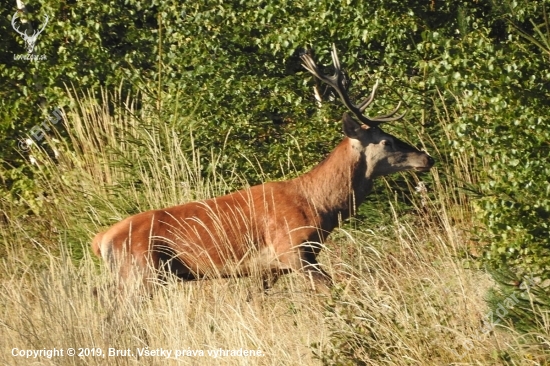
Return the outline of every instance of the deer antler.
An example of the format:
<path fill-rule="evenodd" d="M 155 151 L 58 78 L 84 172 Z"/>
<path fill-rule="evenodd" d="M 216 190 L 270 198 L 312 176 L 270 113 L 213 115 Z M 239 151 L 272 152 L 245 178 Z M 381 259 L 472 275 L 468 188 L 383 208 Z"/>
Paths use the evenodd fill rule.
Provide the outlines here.
<path fill-rule="evenodd" d="M 18 27 L 16 27 L 15 22 L 18 17 L 18 12 L 17 12 L 13 14 L 12 21 L 11 23 L 14 30 L 22 36 L 24 37 L 28 37 L 27 36 L 26 32 L 23 32 L 19 31 Z"/>
<path fill-rule="evenodd" d="M 344 104 L 361 122 L 370 127 L 374 127 L 383 122 L 387 122 L 397 120 L 403 117 L 407 112 L 394 117 L 401 105 L 400 101 L 396 108 L 389 113 L 372 118 L 365 115 L 363 113 L 367 107 L 371 104 L 374 99 L 376 91 L 379 85 L 378 80 L 373 87 L 371 94 L 363 101 L 356 105 L 351 102 L 347 91 L 343 83 L 344 77 L 338 57 L 335 45 L 333 43 L 331 53 L 335 71 L 334 75 L 328 76 L 321 73 L 315 62 L 310 55 L 306 54 L 302 55 L 303 66 L 311 73 L 323 82 L 335 89 Z"/>

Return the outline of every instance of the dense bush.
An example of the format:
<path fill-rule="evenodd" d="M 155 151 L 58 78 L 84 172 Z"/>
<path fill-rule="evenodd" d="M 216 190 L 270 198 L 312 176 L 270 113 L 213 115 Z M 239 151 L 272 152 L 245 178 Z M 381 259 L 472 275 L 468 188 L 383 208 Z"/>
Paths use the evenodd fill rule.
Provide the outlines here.
<path fill-rule="evenodd" d="M 550 25 L 543 2 L 531 2 L 519 5 L 513 1 L 491 9 L 493 17 L 473 12 L 462 16 L 461 38 L 457 40 L 445 39 L 435 32 L 431 32 L 430 39 L 424 45 L 430 48 L 433 56 L 422 61 L 433 77 L 428 81 L 441 90 L 448 100 L 459 111 L 452 127 L 461 137 L 452 147 L 458 151 L 470 148 L 482 178 L 478 188 L 481 196 L 477 202 L 483 224 L 476 234 L 489 244 L 486 256 L 490 263 L 499 267 L 513 267 L 519 275 L 550 276 L 550 187 L 549 183 L 550 171 L 550 130 L 550 73 L 547 66 L 550 59 Z"/>

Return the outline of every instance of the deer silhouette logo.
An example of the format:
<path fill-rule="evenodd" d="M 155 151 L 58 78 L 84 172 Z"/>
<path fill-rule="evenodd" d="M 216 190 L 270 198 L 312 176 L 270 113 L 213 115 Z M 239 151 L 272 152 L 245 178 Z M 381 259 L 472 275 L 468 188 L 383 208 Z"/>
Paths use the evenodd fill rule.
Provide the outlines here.
<path fill-rule="evenodd" d="M 13 15 L 11 24 L 14 30 L 22 36 L 27 45 L 27 53 L 32 54 L 38 37 L 42 32 L 46 26 L 48 22 L 49 18 L 46 14 L 45 21 L 41 29 L 37 31 L 33 31 L 32 35 L 28 35 L 26 30 L 22 33 L 16 25 L 15 22 L 18 17 L 18 11 Z"/>

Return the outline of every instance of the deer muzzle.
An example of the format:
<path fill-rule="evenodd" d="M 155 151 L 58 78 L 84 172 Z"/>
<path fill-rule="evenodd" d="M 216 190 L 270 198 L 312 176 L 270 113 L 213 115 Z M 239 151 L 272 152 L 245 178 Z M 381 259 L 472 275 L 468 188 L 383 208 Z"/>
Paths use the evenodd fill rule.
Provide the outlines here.
<path fill-rule="evenodd" d="M 429 155 L 425 153 L 423 153 L 421 158 L 419 159 L 421 163 L 421 164 L 415 167 L 414 168 L 415 171 L 423 172 L 427 172 L 428 171 L 432 168 L 435 163 L 435 159 L 433 158 Z"/>

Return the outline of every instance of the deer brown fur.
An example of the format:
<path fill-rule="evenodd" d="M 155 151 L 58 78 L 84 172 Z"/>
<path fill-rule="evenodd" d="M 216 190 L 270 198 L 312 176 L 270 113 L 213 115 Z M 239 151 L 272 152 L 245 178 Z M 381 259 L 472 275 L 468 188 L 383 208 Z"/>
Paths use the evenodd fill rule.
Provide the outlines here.
<path fill-rule="evenodd" d="M 427 154 L 382 131 L 377 124 L 389 119 L 389 115 L 381 117 L 383 121 L 362 117 L 361 124 L 345 112 L 343 119 L 343 129 L 345 137 L 329 156 L 308 173 L 287 181 L 266 183 L 216 198 L 145 212 L 126 218 L 95 237 L 92 244 L 93 251 L 116 269 L 123 283 L 129 282 L 135 273 L 146 285 L 158 277 L 161 267 L 185 280 L 216 277 L 260 275 L 266 289 L 273 285 L 280 274 L 298 270 L 311 279 L 316 289 L 324 291 L 331 285 L 331 278 L 320 266 L 316 258 L 324 242 L 340 221 L 354 214 L 372 188 L 374 178 L 400 171 L 411 170 L 428 171 L 435 161 Z M 308 69 L 318 77 L 319 72 L 312 60 L 304 60 Z M 337 72 L 335 76 L 341 74 L 334 49 L 333 57 Z"/>

